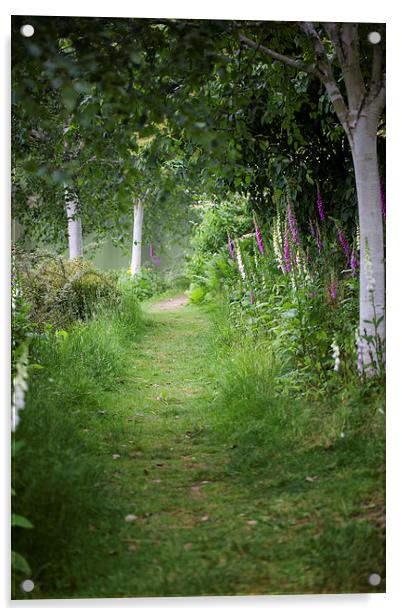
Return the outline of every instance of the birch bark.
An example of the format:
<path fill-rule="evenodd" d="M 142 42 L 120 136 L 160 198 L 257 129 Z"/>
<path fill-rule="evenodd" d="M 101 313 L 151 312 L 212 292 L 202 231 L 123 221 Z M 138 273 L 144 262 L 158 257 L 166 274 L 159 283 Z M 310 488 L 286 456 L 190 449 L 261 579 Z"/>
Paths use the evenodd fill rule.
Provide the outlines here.
<path fill-rule="evenodd" d="M 132 249 L 131 270 L 131 276 L 133 277 L 139 273 L 141 269 L 141 261 L 142 239 L 142 232 L 143 220 L 144 208 L 141 202 L 138 201 L 134 203 L 134 214 L 133 237 Z"/>
<path fill-rule="evenodd" d="M 81 218 L 77 214 L 77 196 L 65 186 L 65 199 L 67 219 L 68 229 L 69 253 L 69 259 L 72 260 L 83 256 L 83 246 L 82 227 Z"/>

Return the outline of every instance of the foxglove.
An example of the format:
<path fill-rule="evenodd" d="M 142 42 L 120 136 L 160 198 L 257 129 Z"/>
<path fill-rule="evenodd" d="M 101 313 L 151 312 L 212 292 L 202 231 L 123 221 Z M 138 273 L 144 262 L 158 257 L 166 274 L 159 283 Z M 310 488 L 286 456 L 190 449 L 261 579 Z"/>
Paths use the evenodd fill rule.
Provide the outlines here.
<path fill-rule="evenodd" d="M 254 218 L 255 232 L 257 241 L 259 249 L 262 255 L 263 253 L 264 255 L 264 249 L 260 232 L 257 224 Z"/>
<path fill-rule="evenodd" d="M 323 206 L 323 202 L 321 194 L 318 188 L 317 193 L 317 207 L 319 215 L 321 221 L 324 221 L 325 219 L 325 214 Z"/>
<path fill-rule="evenodd" d="M 288 232 L 286 228 L 284 243 L 284 255 L 286 271 L 289 272 L 291 271 L 291 262 L 289 244 Z"/>
<path fill-rule="evenodd" d="M 246 279 L 246 275 L 241 255 L 240 248 L 238 241 L 236 241 L 236 253 L 239 270 L 242 279 L 244 280 Z"/>
<path fill-rule="evenodd" d="M 348 260 L 349 262 L 350 256 L 350 252 L 349 247 L 347 243 L 347 241 L 343 232 L 340 228 L 337 227 L 338 233 L 338 237 L 339 241 Z"/>
<path fill-rule="evenodd" d="M 332 357 L 335 361 L 334 368 L 335 371 L 339 371 L 340 361 L 340 351 L 339 347 L 334 339 L 331 345 L 332 351 L 333 351 L 332 356 Z"/>
<path fill-rule="evenodd" d="M 232 241 L 228 233 L 228 244 L 230 252 L 231 255 L 234 260 L 236 257 L 234 246 Z"/>
<path fill-rule="evenodd" d="M 291 203 L 288 200 L 288 220 L 289 226 L 291 233 L 293 242 L 297 245 L 301 244 L 300 243 L 298 235 L 297 224 L 296 220 Z"/>

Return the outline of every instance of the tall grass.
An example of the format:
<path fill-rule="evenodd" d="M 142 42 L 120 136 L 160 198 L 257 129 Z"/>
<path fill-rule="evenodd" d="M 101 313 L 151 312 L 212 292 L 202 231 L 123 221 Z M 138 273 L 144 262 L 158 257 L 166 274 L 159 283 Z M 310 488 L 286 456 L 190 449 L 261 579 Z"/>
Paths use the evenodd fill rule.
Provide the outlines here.
<path fill-rule="evenodd" d="M 109 514 L 103 479 L 104 463 L 100 455 L 99 442 L 107 436 L 112 442 L 116 419 L 105 414 L 104 399 L 106 393 L 121 386 L 127 374 L 127 368 L 134 350 L 133 344 L 141 328 L 141 315 L 138 302 L 128 284 L 121 287 L 114 306 L 99 310 L 96 316 L 85 323 L 77 323 L 67 331 L 48 331 L 36 338 L 31 348 L 31 376 L 26 402 L 18 432 L 18 441 L 22 444 L 15 459 L 13 471 L 13 483 L 16 492 L 14 510 L 22 512 L 34 525 L 33 529 L 15 529 L 12 548 L 27 556 L 37 588 L 51 591 L 56 595 L 67 587 L 71 593 L 91 566 L 89 554 L 96 520 Z M 16 584 L 12 594 L 18 598 L 21 593 Z"/>
<path fill-rule="evenodd" d="M 299 588 L 303 578 L 314 580 L 313 587 L 321 592 L 367 592 L 370 588 L 367 582 L 369 574 L 378 573 L 383 581 L 377 591 L 384 592 L 385 586 L 385 476 L 385 440 L 384 393 L 381 383 L 361 381 L 357 379 L 349 385 L 295 395 L 285 376 L 288 369 L 265 337 L 247 336 L 244 330 L 231 328 L 224 311 L 217 318 L 215 333 L 216 354 L 218 358 L 217 394 L 212 404 L 216 420 L 213 438 L 216 444 L 227 451 L 229 473 L 250 490 L 250 500 L 260 498 L 261 512 L 269 520 L 276 517 L 282 538 L 273 555 L 279 561 L 288 563 L 290 579 L 298 579 Z"/>
<path fill-rule="evenodd" d="M 289 447 L 298 448 L 317 446 L 329 447 L 346 438 L 349 442 L 363 440 L 381 456 L 384 444 L 385 432 L 384 410 L 385 406 L 384 391 L 381 380 L 364 381 L 357 376 L 347 387 L 338 378 L 336 372 L 322 389 L 313 389 L 306 386 L 304 391 L 295 393 L 293 381 L 289 381 L 288 374 L 292 367 L 277 350 L 268 336 L 256 335 L 238 327 L 233 327 L 228 317 L 229 307 L 215 305 L 214 312 L 215 327 L 211 334 L 218 364 L 218 394 L 215 400 L 217 423 L 220 433 L 230 440 L 235 451 L 234 458 L 242 457 L 242 463 L 247 465 L 266 458 L 267 453 Z"/>

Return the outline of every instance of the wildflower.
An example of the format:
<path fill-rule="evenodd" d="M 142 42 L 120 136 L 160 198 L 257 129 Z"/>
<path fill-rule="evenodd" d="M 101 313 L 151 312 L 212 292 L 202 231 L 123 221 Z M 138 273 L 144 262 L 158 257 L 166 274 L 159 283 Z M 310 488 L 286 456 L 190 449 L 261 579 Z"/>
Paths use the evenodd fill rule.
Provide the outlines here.
<path fill-rule="evenodd" d="M 350 259 L 350 252 L 349 247 L 347 241 L 343 232 L 340 228 L 337 228 L 338 232 L 338 237 L 339 241 L 348 260 Z"/>
<path fill-rule="evenodd" d="M 329 288 L 329 292 L 331 299 L 335 300 L 337 296 L 337 283 L 336 281 L 332 281 L 330 284 Z"/>
<path fill-rule="evenodd" d="M 245 271 L 244 266 L 241 255 L 240 248 L 238 241 L 236 241 L 236 253 L 239 270 L 241 276 L 244 281 L 246 279 L 246 275 Z"/>
<path fill-rule="evenodd" d="M 280 218 L 278 214 L 273 230 L 273 246 L 276 259 L 278 264 L 278 268 L 284 273 L 284 268 L 283 264 L 281 247 L 282 241 L 280 223 Z"/>
<path fill-rule="evenodd" d="M 28 372 L 27 368 L 28 360 L 28 351 L 26 348 L 17 361 L 16 370 L 16 374 L 13 380 L 13 391 L 11 413 L 11 422 L 12 430 L 15 431 L 20 421 L 20 417 L 19 415 L 20 411 L 24 409 L 25 405 L 25 393 L 28 388 Z"/>
<path fill-rule="evenodd" d="M 312 222 L 310 218 L 309 221 L 309 228 L 311 236 L 314 238 L 316 237 L 316 234 L 313 223 Z"/>
<path fill-rule="evenodd" d="M 230 252 L 231 255 L 234 260 L 236 257 L 234 246 L 232 241 L 228 233 L 228 244 Z"/>
<path fill-rule="evenodd" d="M 289 272 L 291 271 L 291 263 L 289 245 L 288 231 L 286 229 L 284 241 L 284 255 L 286 271 Z"/>
<path fill-rule="evenodd" d="M 321 194 L 319 188 L 317 191 L 317 207 L 319 215 L 321 221 L 324 221 L 325 219 L 325 215 L 323 207 L 323 202 Z"/>
<path fill-rule="evenodd" d="M 323 249 L 323 245 L 320 232 L 318 225 L 317 224 L 316 230 L 317 232 L 316 236 L 317 246 L 319 254 L 321 254 L 321 253 Z"/>
<path fill-rule="evenodd" d="M 363 372 L 363 344 L 362 339 L 359 332 L 359 328 L 357 328 L 355 332 L 355 338 L 357 354 L 357 362 L 358 372 L 361 373 Z"/>
<path fill-rule="evenodd" d="M 354 249 L 350 260 L 350 264 L 352 271 L 352 275 L 353 277 L 356 276 L 357 267 L 358 265 L 358 261 Z"/>
<path fill-rule="evenodd" d="M 294 256 L 294 262 L 297 267 L 299 274 L 306 274 L 306 271 L 304 265 L 304 261 L 301 254 L 299 250 L 296 250 Z"/>
<path fill-rule="evenodd" d="M 256 302 L 255 301 L 254 295 L 252 290 L 250 290 L 249 293 L 250 300 L 250 304 L 252 305 Z"/>
<path fill-rule="evenodd" d="M 340 350 L 338 345 L 337 344 L 335 338 L 331 344 L 331 348 L 333 352 L 332 354 L 332 358 L 333 358 L 335 362 L 334 365 L 334 371 L 339 371 L 340 361 Z"/>
<path fill-rule="evenodd" d="M 384 220 L 386 217 L 386 209 L 385 190 L 384 184 L 381 180 L 380 185 L 380 189 L 381 209 Z"/>
<path fill-rule="evenodd" d="M 255 232 L 257 241 L 261 254 L 264 254 L 264 249 L 260 232 L 257 224 L 254 218 Z"/>
<path fill-rule="evenodd" d="M 291 233 L 293 242 L 297 245 L 301 244 L 300 243 L 298 236 L 297 224 L 296 220 L 291 203 L 288 200 L 288 220 L 289 226 Z"/>

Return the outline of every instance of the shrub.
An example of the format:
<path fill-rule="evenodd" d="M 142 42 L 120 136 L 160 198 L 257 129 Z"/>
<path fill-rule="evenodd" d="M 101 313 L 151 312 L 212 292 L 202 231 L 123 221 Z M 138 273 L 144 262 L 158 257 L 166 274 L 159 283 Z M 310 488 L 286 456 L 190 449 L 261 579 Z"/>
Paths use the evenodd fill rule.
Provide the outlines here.
<path fill-rule="evenodd" d="M 70 261 L 58 256 L 49 254 L 20 254 L 18 258 L 18 265 L 21 275 L 21 283 L 23 293 L 30 306 L 30 320 L 42 329 L 45 323 L 49 323 L 56 327 L 65 329 L 75 321 L 88 319 L 103 305 L 109 305 L 116 301 L 117 289 L 117 275 L 110 272 L 100 272 L 89 262 L 82 259 L 77 259 Z"/>

